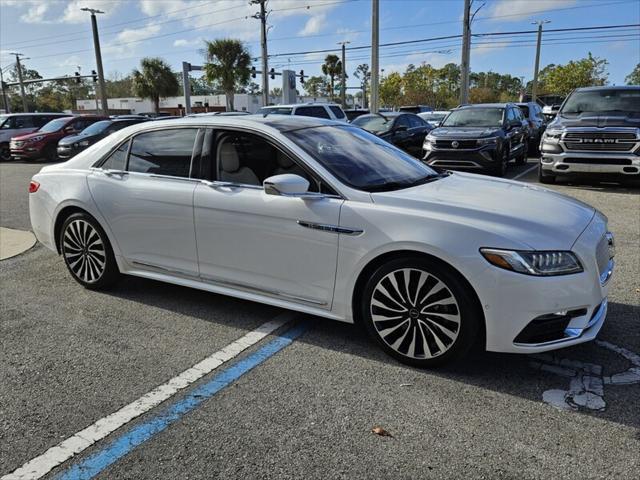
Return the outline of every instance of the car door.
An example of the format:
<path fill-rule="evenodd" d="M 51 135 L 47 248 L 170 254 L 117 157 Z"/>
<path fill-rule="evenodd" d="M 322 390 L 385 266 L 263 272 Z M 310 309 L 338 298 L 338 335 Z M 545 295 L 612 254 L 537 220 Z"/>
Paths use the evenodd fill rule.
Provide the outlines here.
<path fill-rule="evenodd" d="M 417 115 L 406 115 L 410 125 L 409 131 L 408 152 L 418 158 L 422 156 L 422 150 L 425 138 L 431 127 L 421 118 Z"/>
<path fill-rule="evenodd" d="M 328 194 L 319 199 L 310 200 L 266 194 L 262 185 L 264 179 L 275 174 L 291 173 L 304 176 L 310 181 L 312 190 L 323 191 L 323 187 L 309 169 L 283 147 L 261 135 L 221 129 L 209 133 L 205 139 L 202 158 L 205 168 L 201 174 L 205 181 L 196 187 L 194 197 L 194 212 L 200 272 L 202 280 L 271 297 L 279 300 L 295 302 L 314 307 L 326 309 L 331 307 L 337 259 L 338 235 L 330 230 L 330 226 L 339 226 L 339 213 L 343 200 L 337 195 Z"/>
<path fill-rule="evenodd" d="M 512 108 L 507 108 L 506 115 L 506 124 L 507 136 L 509 144 L 510 158 L 514 158 L 519 152 L 520 139 L 522 127 L 520 120 L 518 120 L 515 110 Z"/>
<path fill-rule="evenodd" d="M 194 148 L 198 132 L 198 128 L 172 128 L 142 132 L 123 143 L 88 178 L 90 191 L 100 212 L 106 220 L 122 255 L 131 268 L 153 270 L 193 276 L 198 275 L 193 214 L 193 192 L 198 181 L 190 177 L 191 165 L 199 150 Z"/>
<path fill-rule="evenodd" d="M 389 135 L 389 141 L 398 147 L 410 153 L 411 147 L 411 135 L 410 130 L 411 126 L 407 115 L 400 115 L 395 120 Z"/>

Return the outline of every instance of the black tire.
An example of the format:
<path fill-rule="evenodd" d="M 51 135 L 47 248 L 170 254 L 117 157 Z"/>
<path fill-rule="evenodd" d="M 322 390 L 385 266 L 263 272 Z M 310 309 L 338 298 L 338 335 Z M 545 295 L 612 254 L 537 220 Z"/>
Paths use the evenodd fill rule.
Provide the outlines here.
<path fill-rule="evenodd" d="M 43 156 L 47 162 L 53 162 L 58 159 L 57 154 L 57 149 L 55 144 L 48 144 L 43 150 Z"/>
<path fill-rule="evenodd" d="M 82 213 L 75 213 L 66 218 L 61 229 L 59 238 L 60 250 L 66 265 L 73 278 L 87 289 L 96 290 L 106 289 L 117 281 L 120 274 L 113 252 L 106 234 L 96 220 L 88 214 Z"/>
<path fill-rule="evenodd" d="M 507 166 L 509 159 L 509 152 L 507 148 L 503 148 L 502 153 L 501 151 L 502 157 L 502 161 L 496 163 L 496 164 L 491 171 L 492 176 L 502 177 L 506 174 Z"/>
<path fill-rule="evenodd" d="M 541 161 L 538 165 L 538 179 L 540 183 L 547 184 L 554 184 L 556 180 L 556 179 L 555 175 L 548 174 L 543 171 Z"/>
<path fill-rule="evenodd" d="M 522 153 L 516 158 L 515 163 L 518 165 L 523 165 L 527 163 L 527 156 L 529 149 L 529 143 L 527 139 L 526 141 L 525 139 Z"/>
<path fill-rule="evenodd" d="M 368 280 L 360 297 L 359 314 L 369 333 L 385 352 L 402 363 L 422 368 L 435 367 L 459 359 L 466 354 L 477 339 L 483 317 L 477 302 L 467 286 L 453 270 L 446 266 L 420 257 L 409 257 L 390 261 L 378 268 Z"/>
<path fill-rule="evenodd" d="M 3 161 L 9 161 L 11 160 L 11 156 L 10 147 L 8 143 L 4 143 L 0 145 L 0 160 Z"/>

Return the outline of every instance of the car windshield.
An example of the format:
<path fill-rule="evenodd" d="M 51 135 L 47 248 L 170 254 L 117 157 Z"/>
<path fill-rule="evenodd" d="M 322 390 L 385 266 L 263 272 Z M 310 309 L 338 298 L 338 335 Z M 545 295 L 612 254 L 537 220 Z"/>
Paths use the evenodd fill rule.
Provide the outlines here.
<path fill-rule="evenodd" d="M 114 122 L 107 120 L 96 122 L 85 128 L 80 134 L 84 136 L 89 135 L 93 135 L 100 134 L 110 126 Z"/>
<path fill-rule="evenodd" d="M 387 142 L 359 128 L 351 127 L 320 126 L 295 130 L 283 133 L 343 183 L 357 189 L 370 192 L 396 190 L 422 184 L 441 177 L 434 170 Z"/>
<path fill-rule="evenodd" d="M 500 126 L 502 123 L 504 108 L 489 107 L 485 108 L 466 108 L 453 111 L 442 124 L 442 126 L 449 127 L 491 127 Z"/>
<path fill-rule="evenodd" d="M 438 122 L 443 120 L 446 116 L 446 114 L 442 113 L 422 113 L 418 115 L 423 119 L 428 122 Z"/>
<path fill-rule="evenodd" d="M 8 119 L 11 118 L 7 115 L 0 115 L 0 129 L 3 128 L 9 128 L 9 124 Z M 5 125 L 6 123 L 6 127 Z"/>
<path fill-rule="evenodd" d="M 291 115 L 293 110 L 292 108 L 288 107 L 270 107 L 268 108 L 264 107 L 259 109 L 257 113 L 260 114 L 270 114 Z"/>
<path fill-rule="evenodd" d="M 640 115 L 640 89 L 597 89 L 599 90 L 581 91 L 576 91 L 568 98 L 562 109 L 562 114 L 600 113 L 609 112 L 622 112 Z"/>
<path fill-rule="evenodd" d="M 376 115 L 368 116 L 359 116 L 351 122 L 352 124 L 362 128 L 370 132 L 377 133 L 385 131 L 389 129 L 393 123 L 394 117 L 387 117 L 380 115 Z"/>
<path fill-rule="evenodd" d="M 529 115 L 529 107 L 526 105 L 518 105 L 519 108 L 522 112 L 525 118 L 527 118 Z"/>
<path fill-rule="evenodd" d="M 48 133 L 57 131 L 64 127 L 69 121 L 69 118 L 62 118 L 58 119 L 52 120 L 46 124 L 37 131 L 41 132 Z"/>

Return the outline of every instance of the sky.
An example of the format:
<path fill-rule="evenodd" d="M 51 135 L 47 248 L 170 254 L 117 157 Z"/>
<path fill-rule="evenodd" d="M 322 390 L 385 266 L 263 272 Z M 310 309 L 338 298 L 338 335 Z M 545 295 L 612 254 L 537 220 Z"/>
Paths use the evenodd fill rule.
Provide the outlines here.
<path fill-rule="evenodd" d="M 25 54 L 24 64 L 39 71 L 45 78 L 73 74 L 79 66 L 84 75 L 96 68 L 89 14 L 80 10 L 85 7 L 103 10 L 98 19 L 105 75 L 109 78 L 129 74 L 145 56 L 160 56 L 179 72 L 182 60 L 197 65 L 203 62 L 204 41 L 219 38 L 236 38 L 246 43 L 256 66 L 260 70 L 260 21 L 252 17 L 260 8 L 244 0 L 0 0 L 0 65 L 4 70 L 16 60 L 9 53 L 18 52 Z M 370 63 L 371 23 L 371 0 L 268 0 L 268 29 L 269 66 L 279 70 L 287 68 L 310 75 L 320 75 L 320 66 L 327 53 L 304 53 L 335 48 L 336 55 L 340 53 L 338 42 L 349 41 L 346 59 L 349 87 L 360 83 L 352 74 L 359 63 Z M 472 25 L 473 34 L 528 31 L 537 28 L 532 22 L 539 20 L 549 21 L 545 29 L 631 24 L 640 24 L 640 0 L 473 0 L 472 12 L 479 8 Z M 636 27 L 610 31 L 550 32 L 543 35 L 540 68 L 551 63 L 560 64 L 592 54 L 607 59 L 610 84 L 621 84 L 640 59 L 640 29 Z M 463 0 L 380 0 L 380 44 L 412 41 L 462 34 Z M 476 37 L 472 40 L 471 71 L 495 71 L 530 80 L 533 76 L 536 34 L 526 33 L 521 35 Z M 407 65 L 427 63 L 437 68 L 447 63 L 461 63 L 460 39 L 456 38 L 380 47 L 380 63 L 383 77 L 394 71 L 403 72 Z M 279 86 L 280 79 L 271 80 L 270 87 Z"/>

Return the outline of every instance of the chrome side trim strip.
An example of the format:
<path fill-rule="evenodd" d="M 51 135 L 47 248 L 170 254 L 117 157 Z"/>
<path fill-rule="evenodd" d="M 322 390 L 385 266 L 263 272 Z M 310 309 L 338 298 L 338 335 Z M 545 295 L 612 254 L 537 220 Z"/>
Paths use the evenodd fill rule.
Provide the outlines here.
<path fill-rule="evenodd" d="M 301 220 L 297 220 L 297 224 L 303 227 L 322 231 L 341 234 L 356 236 L 364 233 L 364 230 L 356 228 L 343 227 L 335 225 L 314 223 Z"/>
<path fill-rule="evenodd" d="M 327 305 L 326 302 L 311 298 L 292 295 L 279 291 L 255 286 L 250 284 L 246 284 L 241 282 L 235 282 L 224 280 L 211 276 L 205 275 L 201 275 L 202 279 L 210 283 L 213 283 L 222 286 L 227 286 L 233 288 L 240 288 L 246 290 L 250 290 L 258 293 L 272 295 L 321 306 Z"/>
<path fill-rule="evenodd" d="M 177 274 L 193 278 L 198 278 L 197 274 L 194 274 L 194 272 L 190 272 L 178 269 L 174 269 L 150 263 L 138 261 L 139 260 L 132 260 L 131 263 L 139 266 L 148 267 L 164 271 L 170 273 Z"/>

